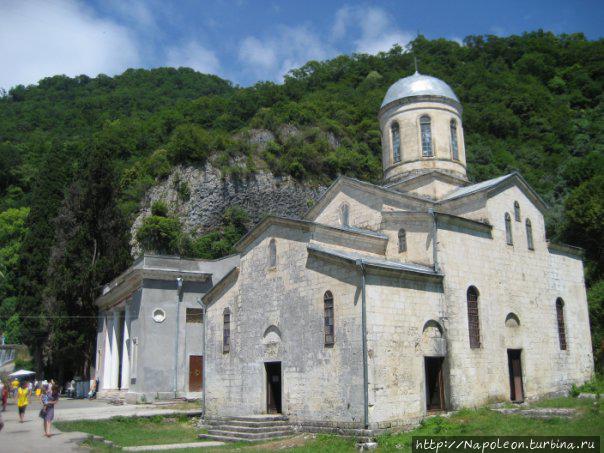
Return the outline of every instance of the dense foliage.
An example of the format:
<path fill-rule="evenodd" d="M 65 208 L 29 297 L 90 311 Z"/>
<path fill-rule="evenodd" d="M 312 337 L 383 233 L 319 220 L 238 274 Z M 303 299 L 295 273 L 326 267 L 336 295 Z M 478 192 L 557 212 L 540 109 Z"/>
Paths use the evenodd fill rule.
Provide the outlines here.
<path fill-rule="evenodd" d="M 409 53 L 398 46 L 377 55 L 341 56 L 325 62 L 312 61 L 288 74 L 283 84 L 262 82 L 248 88 L 235 87 L 226 81 L 185 69 L 129 70 L 117 77 L 49 77 L 30 87 L 17 86 L 0 99 L 0 220 L 0 236 L 7 235 L 7 243 L 1 242 L 0 329 L 14 341 L 25 341 L 32 347 L 37 366 L 52 366 L 66 342 L 94 342 L 88 327 L 85 334 L 55 341 L 53 318 L 40 316 L 58 310 L 65 314 L 76 304 L 80 313 L 94 314 L 92 286 L 75 284 L 69 292 L 59 290 L 55 279 L 94 274 L 96 280 L 112 278 L 124 258 L 109 262 L 92 260 L 90 245 L 103 244 L 110 230 L 126 248 L 127 227 L 138 210 L 143 194 L 179 164 L 201 165 L 209 159 L 227 175 L 244 177 L 262 167 L 279 174 L 289 174 L 310 184 L 328 182 L 341 173 L 376 182 L 381 178 L 380 133 L 376 115 L 387 87 L 401 77 L 412 73 L 414 55 L 418 58 L 420 71 L 446 80 L 461 99 L 470 179 L 481 180 L 518 170 L 551 206 L 547 221 L 549 238 L 585 247 L 592 320 L 596 341 L 602 338 L 603 213 L 604 127 L 602 85 L 604 78 L 604 40 L 590 41 L 580 34 L 558 36 L 540 31 L 516 37 L 469 36 L 462 45 L 448 40 L 428 40 L 420 36 L 410 44 Z M 146 248 L 212 258 L 230 252 L 234 241 L 246 231 L 242 213 L 226 214 L 224 227 L 199 239 L 183 236 L 178 219 L 171 217 L 169 208 L 147 219 L 137 237 Z M 110 227 L 94 221 L 81 200 L 83 196 L 96 200 L 114 219 Z M 272 132 L 274 139 L 264 146 L 251 145 L 249 138 L 258 128 Z M 108 165 L 96 174 L 89 156 L 101 153 Z M 88 184 L 106 185 L 97 189 L 85 189 Z M 95 181 L 95 174 L 107 178 L 105 182 Z M 178 195 L 188 197 L 186 185 Z M 80 254 L 73 252 L 80 247 L 87 252 Z M 64 252 L 63 262 L 54 258 Z"/>

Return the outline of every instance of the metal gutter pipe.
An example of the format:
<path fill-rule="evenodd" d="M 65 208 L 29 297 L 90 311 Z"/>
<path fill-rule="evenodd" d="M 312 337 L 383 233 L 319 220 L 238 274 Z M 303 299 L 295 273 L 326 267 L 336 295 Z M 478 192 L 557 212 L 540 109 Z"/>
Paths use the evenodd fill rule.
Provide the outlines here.
<path fill-rule="evenodd" d="M 206 358 L 206 308 L 202 301 L 198 299 L 198 303 L 202 306 L 202 325 L 203 329 L 202 346 L 202 409 L 202 418 L 205 422 L 206 414 L 205 408 L 206 400 L 206 368 L 205 364 Z"/>
<path fill-rule="evenodd" d="M 428 211 L 431 216 L 432 216 L 433 220 L 433 259 L 434 269 L 437 273 L 439 270 L 439 266 L 437 250 L 437 214 L 431 207 Z"/>
<path fill-rule="evenodd" d="M 366 291 L 365 278 L 365 272 L 364 261 L 361 259 L 356 260 L 356 264 L 359 268 L 361 272 L 362 311 L 362 343 L 363 365 L 363 379 L 364 401 L 364 411 L 363 415 L 364 421 L 363 421 L 365 430 L 369 428 L 368 397 L 368 362 L 367 339 Z"/>
<path fill-rule="evenodd" d="M 183 286 L 183 277 L 176 277 L 177 289 L 176 314 L 175 354 L 174 373 L 174 381 L 173 385 L 174 397 L 177 398 L 177 388 L 178 366 L 179 344 L 179 339 L 180 331 L 179 327 L 180 311 L 179 309 Z"/>

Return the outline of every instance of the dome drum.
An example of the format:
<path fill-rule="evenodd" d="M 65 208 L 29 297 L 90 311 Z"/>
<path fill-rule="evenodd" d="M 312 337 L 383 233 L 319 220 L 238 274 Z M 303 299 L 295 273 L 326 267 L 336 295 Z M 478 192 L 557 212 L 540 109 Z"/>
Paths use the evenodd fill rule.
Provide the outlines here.
<path fill-rule="evenodd" d="M 385 181 L 390 181 L 408 176 L 437 170 L 465 180 L 466 176 L 465 151 L 461 114 L 462 108 L 456 95 L 446 83 L 433 77 L 416 73 L 412 76 L 401 79 L 388 89 L 378 116 L 382 135 L 382 152 L 384 176 Z"/>

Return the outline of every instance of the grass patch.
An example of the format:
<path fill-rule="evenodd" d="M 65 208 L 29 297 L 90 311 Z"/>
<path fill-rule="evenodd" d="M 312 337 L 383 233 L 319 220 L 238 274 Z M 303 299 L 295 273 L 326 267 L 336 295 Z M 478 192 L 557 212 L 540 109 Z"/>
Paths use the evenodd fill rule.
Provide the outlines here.
<path fill-rule="evenodd" d="M 120 446 L 129 446 L 163 444 L 192 442 L 199 441 L 197 436 L 200 431 L 195 427 L 197 419 L 181 416 L 167 417 L 156 416 L 152 417 L 114 417 L 107 420 L 88 421 L 56 422 L 56 427 L 62 431 L 77 431 L 100 436 Z"/>
<path fill-rule="evenodd" d="M 378 452 L 411 452 L 412 436 L 512 436 L 533 435 L 556 436 L 571 435 L 576 436 L 604 434 L 604 419 L 601 400 L 587 400 L 568 397 L 546 399 L 535 403 L 529 407 L 579 408 L 578 416 L 571 418 L 531 419 L 521 415 L 505 415 L 486 408 L 461 410 L 448 417 L 437 416 L 425 419 L 418 428 L 405 433 L 387 434 L 378 437 Z M 60 430 L 81 431 L 101 436 L 121 446 L 195 442 L 200 431 L 185 417 L 176 418 L 174 422 L 167 422 L 161 417 L 153 417 L 149 419 L 139 418 L 115 418 L 107 421 L 87 422 L 65 422 L 57 424 Z M 313 438 L 309 436 L 305 438 L 297 437 L 287 440 L 271 442 L 259 442 L 254 444 L 240 443 L 211 448 L 197 448 L 174 451 L 181 453 L 203 452 L 207 453 L 244 452 L 253 453 L 263 451 L 284 449 L 291 453 L 308 453 L 317 451 L 328 453 L 352 453 L 356 451 L 354 440 L 330 435 L 318 435 Z M 94 451 L 108 451 L 107 447 L 97 442 L 88 441 L 88 445 Z"/>
<path fill-rule="evenodd" d="M 520 415 L 504 415 L 486 408 L 476 409 L 464 409 L 447 418 L 443 417 L 435 417 L 424 420 L 418 429 L 405 433 L 383 435 L 378 437 L 379 451 L 397 451 L 410 452 L 412 436 L 479 436 L 483 435 L 496 436 L 550 435 L 554 436 L 563 435 L 571 435 L 575 436 L 599 434 L 604 432 L 604 419 L 601 412 L 602 406 L 600 401 L 584 401 L 571 398 L 557 398 L 540 402 L 538 407 L 577 407 L 583 409 L 578 417 L 572 418 L 533 419 Z"/>
<path fill-rule="evenodd" d="M 581 393 L 587 393 L 604 394 L 604 375 L 600 374 L 596 374 L 592 379 L 580 386 L 573 385 L 570 392 L 570 396 L 577 396 Z"/>

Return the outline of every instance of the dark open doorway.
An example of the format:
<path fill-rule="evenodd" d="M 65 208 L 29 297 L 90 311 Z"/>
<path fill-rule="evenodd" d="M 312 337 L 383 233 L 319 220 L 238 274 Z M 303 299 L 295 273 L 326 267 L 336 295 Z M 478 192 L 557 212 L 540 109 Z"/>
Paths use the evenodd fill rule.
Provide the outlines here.
<path fill-rule="evenodd" d="M 524 401 L 521 359 L 521 350 L 513 349 L 507 349 L 508 357 L 508 362 L 510 386 L 510 397 L 511 401 L 518 402 Z"/>
<path fill-rule="evenodd" d="M 440 411 L 445 410 L 444 383 L 443 382 L 443 357 L 425 357 L 426 394 L 426 407 L 428 411 Z"/>
<path fill-rule="evenodd" d="M 282 393 L 281 362 L 265 362 L 267 394 L 267 413 L 281 413 L 282 409 L 282 404 L 281 397 Z"/>

